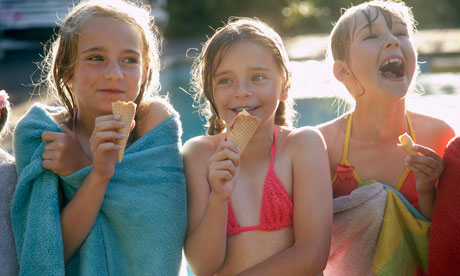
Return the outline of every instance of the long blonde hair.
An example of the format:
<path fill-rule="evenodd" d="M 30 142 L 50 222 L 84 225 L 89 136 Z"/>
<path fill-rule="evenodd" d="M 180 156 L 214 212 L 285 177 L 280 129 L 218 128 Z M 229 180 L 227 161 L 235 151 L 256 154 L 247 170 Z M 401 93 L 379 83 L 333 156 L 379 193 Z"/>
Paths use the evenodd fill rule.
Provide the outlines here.
<path fill-rule="evenodd" d="M 146 96 L 152 96 L 157 95 L 160 88 L 159 76 L 160 62 L 159 58 L 160 54 L 161 36 L 157 28 L 151 15 L 149 6 L 143 5 L 121 0 L 85 0 L 73 7 L 65 18 L 59 25 L 59 29 L 56 39 L 50 41 L 50 45 L 45 58 L 41 65 L 42 69 L 42 84 L 46 85 L 50 93 L 57 97 L 67 110 L 67 114 L 69 121 L 73 120 L 74 112 L 76 104 L 70 83 L 74 73 L 78 47 L 79 32 L 84 23 L 89 19 L 95 16 L 106 17 L 125 22 L 134 26 L 138 29 L 143 41 L 143 54 L 142 52 L 143 63 L 146 64 L 146 76 L 145 81 L 141 86 L 138 97 L 134 101 L 139 105 Z"/>
<path fill-rule="evenodd" d="M 370 9 L 373 8 L 377 10 L 385 19 L 391 29 L 392 17 L 404 24 L 407 28 L 409 32 L 409 37 L 412 38 L 413 34 L 416 32 L 415 23 L 411 9 L 402 2 L 374 0 L 346 9 L 334 26 L 330 36 L 330 53 L 334 60 L 346 60 L 349 55 L 349 49 L 353 36 L 354 31 L 352 28 L 356 16 L 364 14 L 368 20 L 369 27 L 371 28 L 371 24 L 378 16 L 372 19 L 370 17 Z"/>

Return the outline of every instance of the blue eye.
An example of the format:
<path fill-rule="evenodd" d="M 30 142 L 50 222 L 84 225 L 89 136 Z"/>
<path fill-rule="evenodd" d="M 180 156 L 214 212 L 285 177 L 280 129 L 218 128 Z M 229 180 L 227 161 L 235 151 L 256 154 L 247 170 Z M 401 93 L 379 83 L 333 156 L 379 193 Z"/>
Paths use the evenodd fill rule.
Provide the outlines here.
<path fill-rule="evenodd" d="M 128 63 L 138 63 L 138 59 L 133 57 L 127 57 L 129 58 L 125 58 L 124 57 L 123 62 Z"/>
<path fill-rule="evenodd" d="M 232 83 L 232 81 L 230 79 L 226 78 L 221 78 L 223 79 L 219 79 L 217 83 L 220 85 L 227 85 Z"/>
<path fill-rule="evenodd" d="M 266 78 L 265 76 L 261 74 L 258 74 L 252 77 L 252 81 L 262 81 L 266 79 Z"/>
<path fill-rule="evenodd" d="M 101 56 L 97 55 L 93 56 L 91 56 L 87 58 L 87 60 L 92 61 L 103 61 L 103 58 Z"/>

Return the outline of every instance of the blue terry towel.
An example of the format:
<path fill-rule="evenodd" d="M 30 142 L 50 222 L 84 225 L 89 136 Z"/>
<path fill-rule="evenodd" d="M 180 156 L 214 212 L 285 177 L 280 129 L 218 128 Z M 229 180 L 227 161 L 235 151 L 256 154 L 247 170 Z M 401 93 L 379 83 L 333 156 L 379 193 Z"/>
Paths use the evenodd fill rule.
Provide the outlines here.
<path fill-rule="evenodd" d="M 171 116 L 126 149 L 122 163 L 117 163 L 114 175 L 109 183 L 101 209 L 93 227 L 83 244 L 66 265 L 64 265 L 58 196 L 58 184 L 62 185 L 66 199 L 71 199 L 93 166 L 84 168 L 68 176 L 60 176 L 42 167 L 42 155 L 45 144 L 41 140 L 41 133 L 46 130 L 62 132 L 51 116 L 57 109 L 37 104 L 17 124 L 14 137 L 14 145 L 18 174 L 18 184 L 13 198 L 11 215 L 21 275 L 178 275 L 180 267 L 182 247 L 186 230 L 186 192 L 182 161 L 180 151 L 181 143 L 180 139 L 181 129 L 177 113 Z"/>

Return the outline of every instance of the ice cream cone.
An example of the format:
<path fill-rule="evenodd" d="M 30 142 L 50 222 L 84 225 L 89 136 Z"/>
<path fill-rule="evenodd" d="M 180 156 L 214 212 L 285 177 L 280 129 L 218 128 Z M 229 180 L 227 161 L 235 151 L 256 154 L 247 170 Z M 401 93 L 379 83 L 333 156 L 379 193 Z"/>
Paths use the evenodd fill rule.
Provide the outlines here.
<path fill-rule="evenodd" d="M 117 101 L 112 104 L 112 108 L 113 114 L 120 114 L 120 120 L 124 122 L 124 128 L 120 129 L 120 133 L 124 134 L 124 138 L 118 140 L 118 144 L 122 147 L 119 152 L 118 162 L 121 162 L 123 157 L 131 127 L 132 122 L 135 116 L 136 105 L 133 101 L 125 102 L 121 101 Z"/>
<path fill-rule="evenodd" d="M 400 144 L 397 144 L 398 147 L 404 150 L 411 155 L 417 155 L 417 152 L 413 150 L 412 146 L 413 148 L 414 143 L 411 137 L 406 133 L 405 133 L 400 136 L 399 137 Z"/>
<path fill-rule="evenodd" d="M 232 125 L 230 128 L 227 128 L 227 140 L 235 143 L 240 149 L 241 154 L 242 154 L 259 125 L 260 119 L 256 117 L 251 115 L 245 110 L 243 110 L 236 116 Z"/>

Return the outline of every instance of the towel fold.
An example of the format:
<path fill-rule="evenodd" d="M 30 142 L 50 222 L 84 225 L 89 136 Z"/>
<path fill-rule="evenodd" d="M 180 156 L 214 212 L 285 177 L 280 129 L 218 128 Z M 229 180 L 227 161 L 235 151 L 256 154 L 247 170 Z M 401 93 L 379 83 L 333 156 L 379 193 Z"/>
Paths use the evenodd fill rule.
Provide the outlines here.
<path fill-rule="evenodd" d="M 385 189 L 387 193 L 387 202 L 385 208 L 385 212 L 373 265 L 372 270 L 376 275 L 395 276 L 418 275 L 425 275 L 428 271 L 428 252 L 430 223 L 422 214 L 405 199 L 403 195 L 393 188 L 385 185 Z"/>
<path fill-rule="evenodd" d="M 401 194 L 392 187 L 377 182 L 357 188 L 350 195 L 334 198 L 334 213 L 330 254 L 324 275 L 345 275 L 349 276 L 374 275 L 412 275 L 426 273 L 428 252 L 428 240 L 430 224 L 419 211 L 414 208 Z"/>
<path fill-rule="evenodd" d="M 332 236 L 330 254 L 324 275 L 338 276 L 343 275 L 373 275 L 371 272 L 373 257 L 375 254 L 380 230 L 383 218 L 386 199 L 386 193 L 381 183 L 374 183 L 357 189 L 347 196 L 338 197 L 333 200 L 334 213 L 333 218 Z"/>
<path fill-rule="evenodd" d="M 12 206 L 12 219 L 21 275 L 177 275 L 180 267 L 182 246 L 185 235 L 187 220 L 185 182 L 180 151 L 181 143 L 180 139 L 181 131 L 178 115 L 174 114 L 135 142 L 126 149 L 122 163 L 117 163 L 114 175 L 110 181 L 99 213 L 92 229 L 79 249 L 64 266 L 62 239 L 58 198 L 58 185 L 62 186 L 66 200 L 71 200 L 91 170 L 91 165 L 68 176 L 60 176 L 42 167 L 42 155 L 45 144 L 41 140 L 41 133 L 46 130 L 50 131 L 63 132 L 50 115 L 60 109 L 35 104 L 18 124 L 15 132 L 14 143 L 19 179 Z"/>

